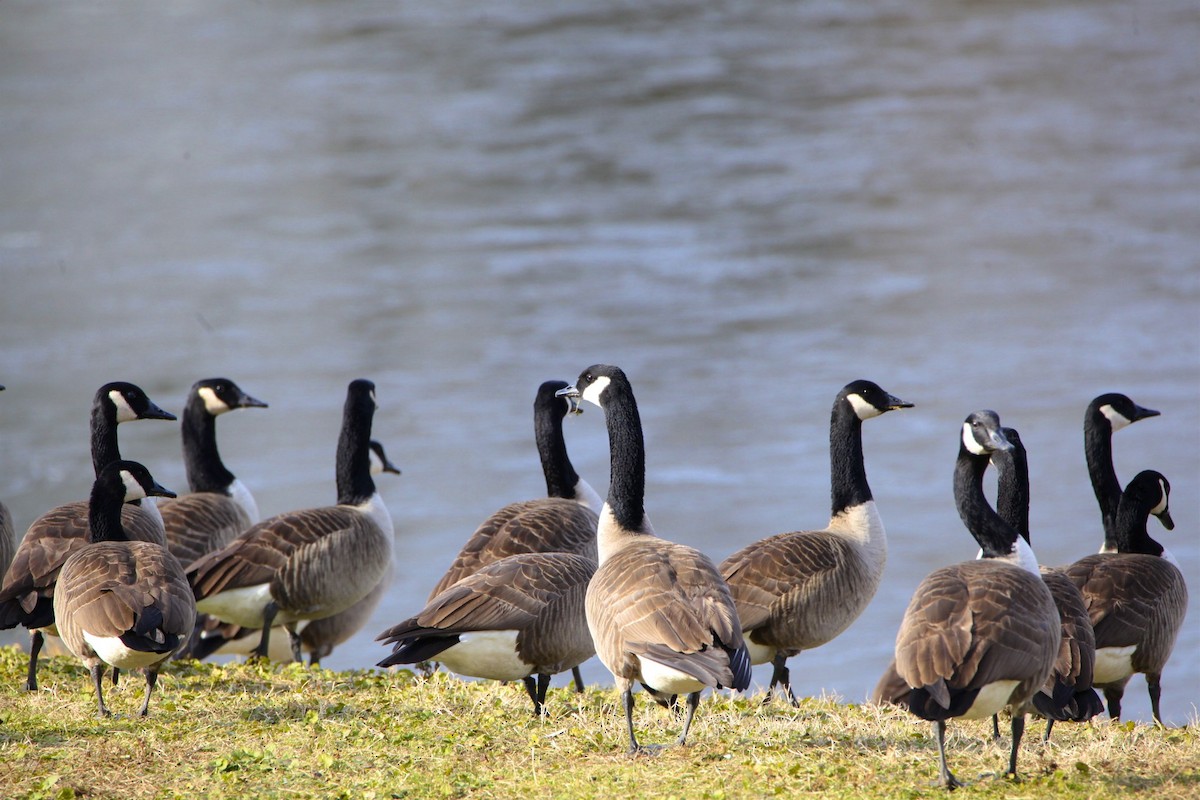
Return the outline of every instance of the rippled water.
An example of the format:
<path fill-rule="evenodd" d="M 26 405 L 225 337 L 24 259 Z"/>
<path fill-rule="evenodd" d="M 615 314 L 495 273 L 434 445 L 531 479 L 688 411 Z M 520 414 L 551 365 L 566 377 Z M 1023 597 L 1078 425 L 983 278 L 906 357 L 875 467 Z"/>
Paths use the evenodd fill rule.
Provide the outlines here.
<path fill-rule="evenodd" d="M 1023 434 L 1033 468 L 1033 539 L 1043 563 L 1063 563 L 1095 550 L 1101 528 L 1082 461 L 1081 418 L 1090 398 L 1119 390 L 1164 414 L 1116 435 L 1118 474 L 1154 466 L 1172 479 L 1175 533 L 1162 533 L 1200 597 L 1200 347 L 1200 147 L 1197 143 L 1200 15 L 1190 3 L 733 3 L 574 4 L 569 11 L 534 2 L 454 3 L 183 2 L 122 4 L 7 2 L 0 20 L 0 384 L 0 494 L 23 527 L 45 508 L 88 492 L 87 415 L 92 391 L 106 380 L 131 379 L 176 412 L 194 379 L 224 374 L 272 405 L 221 419 L 221 452 L 267 514 L 333 501 L 333 451 L 346 382 L 361 375 L 376 381 L 383 406 L 374 427 L 405 475 L 380 481 L 398 527 L 396 584 L 368 628 L 325 662 L 334 668 L 365 667 L 383 655 L 374 633 L 414 611 L 464 538 L 495 507 L 543 492 L 532 436 L 531 399 L 537 384 L 604 360 L 625 367 L 640 400 L 648 443 L 648 508 L 660 533 L 721 558 L 750 540 L 788 529 L 823 526 L 828 516 L 827 422 L 831 398 L 846 381 L 867 376 L 917 406 L 866 426 L 866 464 L 892 543 L 886 579 L 868 612 L 841 638 L 792 662 L 797 691 L 864 699 L 889 656 L 895 628 L 913 587 L 931 568 L 975 554 L 949 494 L 959 421 L 974 408 L 992 407 Z M 1194 716 L 1200 697 L 1200 613 L 1194 605 L 1164 678 L 1164 709 L 1175 724 Z M 149 464 L 164 485 L 186 487 L 174 424 L 122 426 L 123 453 Z M 578 468 L 603 492 L 608 450 L 599 413 L 569 423 L 568 441 Z M 1125 698 L 1130 717 L 1150 718 L 1140 677 Z M 611 681 L 595 659 L 584 667 L 590 682 Z"/>

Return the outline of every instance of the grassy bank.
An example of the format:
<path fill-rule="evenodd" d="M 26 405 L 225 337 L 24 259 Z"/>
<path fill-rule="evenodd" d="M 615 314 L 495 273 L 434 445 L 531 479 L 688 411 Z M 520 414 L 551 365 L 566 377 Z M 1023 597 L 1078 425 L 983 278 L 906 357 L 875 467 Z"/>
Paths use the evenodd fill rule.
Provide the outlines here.
<path fill-rule="evenodd" d="M 162 674 L 147 720 L 135 716 L 145 684 L 131 675 L 105 697 L 117 717 L 97 720 L 90 681 L 81 666 L 66 657 L 43 661 L 37 694 L 23 691 L 25 653 L 0 647 L 0 795 L 9 798 L 304 797 L 759 797 L 818 792 L 831 797 L 944 797 L 935 785 L 937 754 L 927 726 L 898 711 L 806 699 L 798 709 L 753 698 L 705 697 L 686 748 L 670 748 L 653 757 L 626 757 L 624 726 L 614 690 L 607 688 L 574 695 L 558 677 L 548 699 L 549 718 L 534 721 L 522 686 L 460 681 L 441 672 L 428 680 L 374 671 L 340 673 L 297 666 L 175 664 Z M 1020 759 L 1021 783 L 1001 778 L 1008 746 L 990 742 L 989 722 L 955 723 L 948 741 L 952 770 L 970 786 L 958 795 L 1016 798 L 1197 797 L 1200 793 L 1200 741 L 1195 726 L 1167 731 L 1103 720 L 1092 726 L 1060 725 L 1050 748 L 1040 745 L 1041 722 L 1031 723 Z M 676 720 L 642 696 L 635 721 L 643 743 L 669 742 L 679 731 Z"/>

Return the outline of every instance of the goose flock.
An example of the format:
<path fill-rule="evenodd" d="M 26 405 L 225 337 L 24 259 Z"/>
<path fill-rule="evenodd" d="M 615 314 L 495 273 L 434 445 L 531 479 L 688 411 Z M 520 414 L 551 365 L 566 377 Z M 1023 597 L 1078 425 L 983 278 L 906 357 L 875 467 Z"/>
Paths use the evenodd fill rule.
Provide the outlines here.
<path fill-rule="evenodd" d="M 747 691 L 753 664 L 773 667 L 764 703 L 779 689 L 795 705 L 787 660 L 833 641 L 863 613 L 880 585 L 888 557 L 887 534 L 866 477 L 862 421 L 912 406 L 868 380 L 853 380 L 835 395 L 830 421 L 831 513 L 826 525 L 752 540 L 719 564 L 687 543 L 688 531 L 660 536 L 646 512 L 645 439 L 631 380 L 615 365 L 595 364 L 571 381 L 545 381 L 534 397 L 534 437 L 545 477 L 546 496 L 509 503 L 481 522 L 430 591 L 425 606 L 378 634 L 391 649 L 378 666 L 439 664 L 462 676 L 523 683 L 536 716 L 544 714 L 551 675 L 572 671 L 577 692 L 584 689 L 578 666 L 594 655 L 609 669 L 621 699 L 631 754 L 654 752 L 662 746 L 639 743 L 632 719 L 637 685 L 659 704 L 685 713 L 677 743 L 684 745 L 704 689 Z M 180 427 L 189 492 L 177 498 L 140 463 L 122 458 L 116 437 L 120 422 L 176 419 L 130 382 L 105 383 L 92 398 L 90 445 L 95 478 L 89 499 L 60 505 L 37 517 L 18 542 L 8 509 L 0 502 L 0 628 L 25 627 L 30 635 L 27 690 L 37 690 L 37 658 L 47 636 L 55 636 L 90 671 L 99 715 L 111 714 L 102 697 L 105 671 L 142 670 L 147 684 L 140 714 L 147 715 L 158 672 L 170 659 L 232 652 L 315 663 L 366 625 L 392 581 L 393 522 L 374 477 L 399 471 L 372 435 L 376 385 L 360 378 L 347 385 L 335 462 L 337 503 L 261 518 L 251 492 L 222 462 L 216 442 L 216 417 L 238 409 L 269 407 L 224 377 L 196 381 L 185 399 Z M 885 669 L 871 700 L 899 706 L 932 723 L 943 786 L 961 786 L 948 767 L 944 734 L 949 720 L 992 717 L 997 740 L 1002 709 L 1012 715 L 1008 774 L 1016 775 L 1018 751 L 1028 713 L 1056 722 L 1085 722 L 1103 710 L 1119 720 L 1124 689 L 1134 674 L 1145 675 L 1155 721 L 1161 725 L 1161 676 L 1187 609 L 1187 589 L 1177 561 L 1148 531 L 1150 515 L 1172 530 L 1168 479 L 1147 469 L 1122 488 L 1112 463 L 1112 433 L 1157 413 L 1120 394 L 1103 394 L 1089 404 L 1084 421 L 1086 465 L 1103 518 L 1101 551 L 1059 568 L 1040 566 L 1030 544 L 1028 455 L 1018 433 L 987 408 L 970 413 L 958 431 L 952 497 L 965 529 L 980 547 L 978 559 L 936 567 L 916 588 L 897 632 L 893 662 Z M 589 404 L 602 410 L 608 434 L 610 477 L 604 500 L 576 471 L 566 451 L 563 421 Z M 997 473 L 996 508 L 990 505 L 983 486 L 989 466 Z"/>

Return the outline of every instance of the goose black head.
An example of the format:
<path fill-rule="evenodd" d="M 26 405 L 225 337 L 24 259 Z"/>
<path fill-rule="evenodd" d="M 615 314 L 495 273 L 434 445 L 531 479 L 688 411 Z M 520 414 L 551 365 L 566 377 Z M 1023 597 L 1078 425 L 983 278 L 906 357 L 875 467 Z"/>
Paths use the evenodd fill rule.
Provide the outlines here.
<path fill-rule="evenodd" d="M 252 407 L 267 408 L 268 404 L 247 394 L 233 381 L 225 378 L 209 378 L 195 382 L 190 391 L 202 401 L 205 409 L 211 415 L 216 416 L 235 409 Z"/>
<path fill-rule="evenodd" d="M 108 411 L 117 422 L 124 422 L 142 419 L 159 419 L 171 421 L 177 420 L 176 416 L 162 409 L 150 399 L 140 387 L 128 382 L 111 382 L 100 387 L 95 396 L 94 402 Z"/>
<path fill-rule="evenodd" d="M 840 393 L 839 398 L 844 398 L 850 405 L 860 420 L 868 419 L 896 409 L 913 407 L 913 404 L 902 400 L 885 391 L 877 384 L 871 381 L 859 379 L 846 385 Z"/>
<path fill-rule="evenodd" d="M 1013 445 L 1009 443 L 1002 430 L 998 413 L 987 409 L 974 412 L 967 417 L 963 424 L 961 438 L 962 447 L 972 454 L 980 456 L 988 456 L 995 451 L 1012 449 Z"/>

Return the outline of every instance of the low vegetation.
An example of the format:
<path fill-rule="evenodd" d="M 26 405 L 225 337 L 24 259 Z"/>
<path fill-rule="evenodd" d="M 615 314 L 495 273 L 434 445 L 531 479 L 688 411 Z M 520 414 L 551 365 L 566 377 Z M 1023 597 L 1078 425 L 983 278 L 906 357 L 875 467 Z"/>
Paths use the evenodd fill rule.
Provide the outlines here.
<path fill-rule="evenodd" d="M 44 660 L 36 694 L 22 690 L 26 655 L 15 647 L 0 648 L 0 795 L 7 798 L 99 798 L 204 797 L 357 798 L 556 797 L 717 798 L 791 796 L 811 792 L 834 798 L 947 796 L 936 784 L 937 752 L 927 725 L 898 710 L 842 704 L 831 699 L 803 699 L 799 708 L 752 697 L 706 696 L 693 726 L 689 746 L 635 758 L 625 755 L 625 724 L 613 689 L 595 687 L 578 696 L 558 677 L 548 699 L 548 717 L 535 721 L 522 686 L 463 681 L 440 672 L 427 679 L 405 672 L 337 672 L 294 665 L 175 663 L 162 672 L 148 719 L 135 716 L 145 687 L 139 676 L 123 676 L 120 687 L 105 692 L 116 717 L 97 720 L 90 680 L 78 662 L 63 657 Z M 1200 743 L 1196 724 L 1170 730 L 1101 720 L 1091 725 L 1059 725 L 1050 746 L 1041 745 L 1042 722 L 1031 722 L 1021 754 L 1019 783 L 1003 777 L 1008 745 L 992 743 L 989 722 L 955 722 L 948 739 L 951 767 L 969 786 L 957 794 L 987 798 L 1122 798 L 1134 795 L 1163 800 L 1200 797 Z M 635 716 L 640 740 L 646 743 L 673 741 L 680 721 L 642 696 Z"/>

